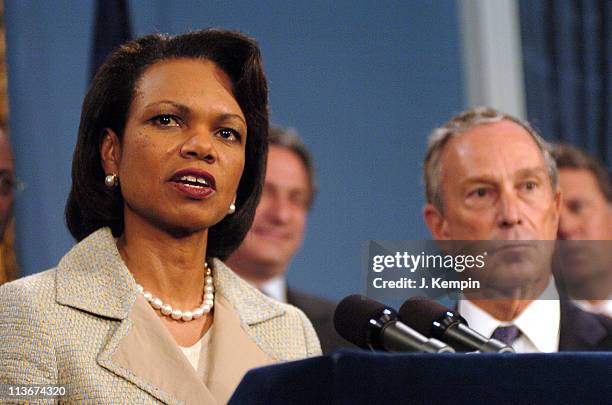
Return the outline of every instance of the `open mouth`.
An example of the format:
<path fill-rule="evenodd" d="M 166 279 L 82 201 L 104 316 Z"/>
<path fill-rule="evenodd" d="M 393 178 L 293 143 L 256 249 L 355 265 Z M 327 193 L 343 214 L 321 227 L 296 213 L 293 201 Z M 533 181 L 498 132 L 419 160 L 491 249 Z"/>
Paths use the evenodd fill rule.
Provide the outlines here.
<path fill-rule="evenodd" d="M 216 188 L 214 177 L 205 171 L 193 170 L 181 170 L 174 175 L 170 181 L 174 188 L 191 198 L 198 199 L 207 198 L 215 192 Z"/>
<path fill-rule="evenodd" d="M 174 181 L 188 186 L 195 187 L 211 187 L 208 179 L 202 177 L 188 176 L 183 176 L 178 179 Z"/>

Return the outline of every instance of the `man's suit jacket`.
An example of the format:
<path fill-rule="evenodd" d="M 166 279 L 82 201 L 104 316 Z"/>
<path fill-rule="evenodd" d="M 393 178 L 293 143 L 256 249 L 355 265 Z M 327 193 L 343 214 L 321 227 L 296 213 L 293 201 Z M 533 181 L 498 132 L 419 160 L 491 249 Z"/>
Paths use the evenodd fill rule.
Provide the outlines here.
<path fill-rule="evenodd" d="M 582 310 L 566 299 L 561 299 L 561 306 L 560 331 L 559 351 L 612 351 L 612 319 L 605 316 L 593 314 Z"/>
<path fill-rule="evenodd" d="M 612 351 L 612 320 L 605 316 L 593 314 L 582 310 L 568 300 L 563 297 L 560 301 L 559 351 Z"/>
<path fill-rule="evenodd" d="M 293 360 L 320 354 L 320 349 L 316 334 L 304 314 L 296 309 L 268 298 L 239 278 L 219 260 L 211 261 L 216 292 L 207 375 L 195 371 L 155 312 L 137 291 L 135 281 L 121 259 L 110 230 L 105 228 L 95 232 L 77 245 L 64 257 L 56 268 L 3 285 L 0 290 L 0 384 L 59 384 L 67 386 L 66 402 L 145 404 L 204 404 L 225 403 L 245 373 L 251 368 L 280 361 Z"/>
<path fill-rule="evenodd" d="M 319 297 L 301 292 L 291 288 L 287 288 L 287 302 L 303 311 L 312 323 L 320 341 L 322 350 L 324 354 L 329 353 L 341 348 L 358 348 L 344 339 L 336 332 L 333 321 L 336 304 L 329 300 Z"/>

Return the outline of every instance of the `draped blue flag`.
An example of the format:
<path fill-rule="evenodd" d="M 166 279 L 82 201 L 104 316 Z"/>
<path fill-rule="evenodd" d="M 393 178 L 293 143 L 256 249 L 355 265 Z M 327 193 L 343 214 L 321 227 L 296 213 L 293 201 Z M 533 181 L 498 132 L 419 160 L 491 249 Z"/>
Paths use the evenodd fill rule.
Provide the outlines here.
<path fill-rule="evenodd" d="M 132 38 L 129 14 L 128 8 L 126 0 L 96 0 L 95 27 L 92 50 L 90 78 L 93 78 L 98 69 L 104 62 L 110 53 L 122 44 Z"/>

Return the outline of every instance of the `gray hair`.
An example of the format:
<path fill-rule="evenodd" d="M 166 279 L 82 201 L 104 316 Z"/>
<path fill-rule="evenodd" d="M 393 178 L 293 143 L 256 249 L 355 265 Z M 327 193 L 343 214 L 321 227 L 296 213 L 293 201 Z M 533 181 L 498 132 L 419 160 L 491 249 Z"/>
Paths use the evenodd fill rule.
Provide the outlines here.
<path fill-rule="evenodd" d="M 441 184 L 441 157 L 443 149 L 450 139 L 454 138 L 479 125 L 489 124 L 507 120 L 518 124 L 528 132 L 537 145 L 543 156 L 553 190 L 557 189 L 557 167 L 550 151 L 550 147 L 528 122 L 489 107 L 476 107 L 476 108 L 460 113 L 442 126 L 434 130 L 430 135 L 424 163 L 424 176 L 426 201 L 432 204 L 442 212 L 443 206 Z"/>
<path fill-rule="evenodd" d="M 285 148 L 296 154 L 305 166 L 309 182 L 309 188 L 308 209 L 312 206 L 318 187 L 313 159 L 308 149 L 299 136 L 296 130 L 292 128 L 284 128 L 275 126 L 271 126 L 269 130 L 268 144 L 271 146 L 277 146 Z"/>

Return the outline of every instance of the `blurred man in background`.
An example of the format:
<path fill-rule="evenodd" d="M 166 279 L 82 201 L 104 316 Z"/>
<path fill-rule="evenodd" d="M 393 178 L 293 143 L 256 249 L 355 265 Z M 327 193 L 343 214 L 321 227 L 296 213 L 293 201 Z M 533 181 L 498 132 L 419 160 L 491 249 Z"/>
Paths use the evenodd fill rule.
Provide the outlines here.
<path fill-rule="evenodd" d="M 573 146 L 560 144 L 554 147 L 553 153 L 559 172 L 559 184 L 562 194 L 562 205 L 558 235 L 559 239 L 567 242 L 560 242 L 557 250 L 555 270 L 570 297 L 575 298 L 578 306 L 586 311 L 612 316 L 612 184 L 609 173 L 605 166 L 593 157 Z"/>
<path fill-rule="evenodd" d="M 472 275 L 481 281 L 482 288 L 462 292 L 465 298 L 459 301 L 458 310 L 476 331 L 513 346 L 517 352 L 554 352 L 558 350 L 612 350 L 612 322 L 607 318 L 587 313 L 566 301 L 559 301 L 552 277 L 552 259 L 560 212 L 560 194 L 557 188 L 557 169 L 546 144 L 528 124 L 518 119 L 489 108 L 478 108 L 458 115 L 433 133 L 430 139 L 424 165 L 427 203 L 424 209 L 425 221 L 435 239 L 445 241 L 467 241 L 494 246 L 488 251 L 487 266 Z"/>
<path fill-rule="evenodd" d="M 302 310 L 312 322 L 319 337 L 323 352 L 326 353 L 350 344 L 337 335 L 333 326 L 333 314 L 336 306 L 333 302 L 289 288 L 285 278 L 288 266 L 302 244 L 304 238 L 307 216 L 316 194 L 316 184 L 314 167 L 310 153 L 294 131 L 278 128 L 270 128 L 269 147 L 266 176 L 261 200 L 257 209 L 252 227 L 241 246 L 226 260 L 227 264 L 240 276 L 274 299 L 294 305 Z"/>
<path fill-rule="evenodd" d="M 14 161 L 11 147 L 5 125 L 0 124 L 0 284 L 11 280 L 16 277 L 16 264 L 13 243 L 14 245 L 14 231 L 12 223 L 12 211 L 14 199 L 15 176 L 14 175 Z"/>

